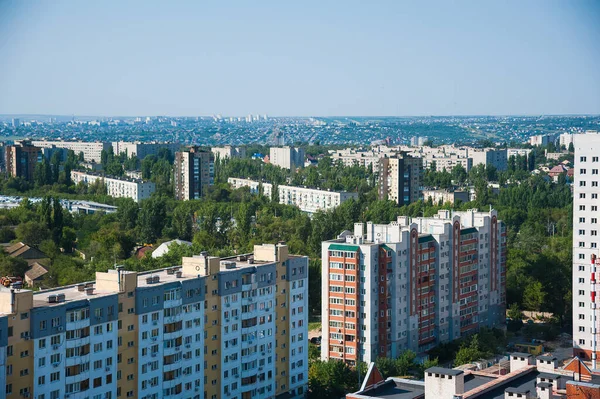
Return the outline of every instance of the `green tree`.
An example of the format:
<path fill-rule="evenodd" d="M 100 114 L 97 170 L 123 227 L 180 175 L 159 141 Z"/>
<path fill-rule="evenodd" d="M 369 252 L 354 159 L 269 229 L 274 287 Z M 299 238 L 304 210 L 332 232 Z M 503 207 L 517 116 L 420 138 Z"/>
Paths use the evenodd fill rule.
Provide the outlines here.
<path fill-rule="evenodd" d="M 118 205 L 117 214 L 122 228 L 127 230 L 135 228 L 138 220 L 139 205 L 131 198 L 124 198 L 119 201 Z"/>
<path fill-rule="evenodd" d="M 144 200 L 140 209 L 138 218 L 139 232 L 140 240 L 144 243 L 154 243 L 161 235 L 165 225 L 166 213 L 166 207 L 165 200 L 161 197 L 151 197 L 151 198 Z"/>
<path fill-rule="evenodd" d="M 9 256 L 4 256 L 4 255 L 0 257 L 0 276 L 16 276 L 23 277 L 28 268 L 28 264 L 25 260 Z"/>
<path fill-rule="evenodd" d="M 176 206 L 173 212 L 172 219 L 172 226 L 175 232 L 176 236 L 180 239 L 188 241 L 192 239 L 192 225 L 193 213 L 190 207 L 187 202 L 182 202 Z"/>
<path fill-rule="evenodd" d="M 526 287 L 524 291 L 523 300 L 524 305 L 528 310 L 539 311 L 545 302 L 545 293 L 541 282 L 533 280 L 534 281 L 530 280 Z"/>
<path fill-rule="evenodd" d="M 518 303 L 514 303 L 510 305 L 507 316 L 513 320 L 522 320 L 523 316 L 523 314 L 520 309 Z"/>
<path fill-rule="evenodd" d="M 50 236 L 50 232 L 44 224 L 39 222 L 32 221 L 18 225 L 15 230 L 17 238 L 20 241 L 33 246 L 36 246 L 46 239 Z"/>

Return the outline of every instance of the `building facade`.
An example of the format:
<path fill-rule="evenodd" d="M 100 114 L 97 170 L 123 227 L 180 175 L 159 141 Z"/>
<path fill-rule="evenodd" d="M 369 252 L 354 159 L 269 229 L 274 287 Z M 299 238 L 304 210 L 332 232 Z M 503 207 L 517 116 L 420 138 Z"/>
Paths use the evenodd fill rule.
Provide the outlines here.
<path fill-rule="evenodd" d="M 224 159 L 229 158 L 246 158 L 246 147 L 235 147 L 227 145 L 223 147 L 212 147 L 211 150 L 215 157 L 216 158 Z"/>
<path fill-rule="evenodd" d="M 574 135 L 575 160 L 574 166 L 573 201 L 573 279 L 572 283 L 573 309 L 573 341 L 574 355 L 587 360 L 592 358 L 592 350 L 595 339 L 597 344 L 598 319 L 597 292 L 600 286 L 595 284 L 598 262 L 592 264 L 593 257 L 598 258 L 599 253 L 598 244 L 598 232 L 600 228 L 598 223 L 600 202 L 598 198 L 600 194 L 600 133 L 587 133 Z"/>
<path fill-rule="evenodd" d="M 399 205 L 405 205 L 419 200 L 423 176 L 423 162 L 422 158 L 400 155 L 395 157 L 379 159 L 379 198 L 383 200 L 391 200 L 395 202 Z"/>
<path fill-rule="evenodd" d="M 174 153 L 179 149 L 180 145 L 176 143 L 167 143 L 151 142 L 147 143 L 137 142 L 112 142 L 113 151 L 116 155 L 124 153 L 129 157 L 134 156 L 141 160 L 142 159 L 149 155 L 157 155 L 161 149 L 166 148 L 172 153 Z"/>
<path fill-rule="evenodd" d="M 341 191 L 331 191 L 284 185 L 276 186 L 279 203 L 297 206 L 302 211 L 312 214 L 320 210 L 325 211 L 335 208 L 345 201 L 352 199 L 358 200 L 358 193 Z M 234 188 L 249 187 L 252 194 L 262 194 L 272 199 L 273 184 L 269 183 L 265 183 L 247 179 L 235 178 L 228 178 L 228 182 Z"/>
<path fill-rule="evenodd" d="M 5 146 L 5 164 L 7 175 L 10 177 L 21 177 L 31 182 L 34 178 L 34 174 L 37 163 L 42 162 L 43 154 L 42 149 L 33 145 L 30 142 L 25 141 L 12 145 Z"/>
<path fill-rule="evenodd" d="M 469 157 L 472 158 L 472 166 L 476 166 L 480 164 L 484 165 L 485 167 L 492 166 L 499 171 L 507 171 L 507 149 L 500 149 L 486 148 L 481 150 L 475 149 L 469 152 Z"/>
<path fill-rule="evenodd" d="M 278 166 L 282 168 L 292 170 L 304 167 L 305 153 L 302 148 L 297 148 L 289 146 L 282 147 L 271 147 L 269 159 L 271 164 Z"/>
<path fill-rule="evenodd" d="M 156 188 L 155 183 L 150 181 L 144 181 L 139 179 L 123 178 L 110 177 L 90 172 L 77 171 L 73 170 L 71 173 L 71 179 L 75 184 L 82 183 L 87 185 L 94 183 L 98 180 L 102 180 L 106 187 L 108 195 L 117 198 L 121 197 L 126 198 L 130 198 L 137 202 L 149 198 Z"/>
<path fill-rule="evenodd" d="M 209 186 L 214 185 L 214 155 L 208 151 L 200 150 L 199 148 L 193 147 L 186 151 L 178 152 L 175 153 L 174 174 L 175 198 L 178 200 L 189 200 L 198 199 L 206 195 Z"/>
<path fill-rule="evenodd" d="M 156 399 L 165 398 L 302 398 L 307 391 L 308 371 L 308 279 L 308 258 L 288 255 L 286 244 L 255 246 L 255 252 L 238 258 L 222 259 L 205 255 L 183 259 L 182 266 L 139 273 L 119 269 L 96 273 L 96 281 L 37 292 L 0 287 L 0 378 L 6 391 L 1 397 L 46 399 L 83 398 L 115 399 L 120 398 Z"/>
<path fill-rule="evenodd" d="M 454 191 L 439 189 L 424 189 L 422 193 L 423 199 L 425 202 L 431 199 L 434 204 L 442 203 L 443 204 L 447 203 L 454 204 L 460 202 L 465 203 L 470 201 L 470 196 L 468 191 Z"/>
<path fill-rule="evenodd" d="M 378 357 L 397 357 L 407 348 L 421 354 L 434 346 L 477 331 L 482 326 L 490 327 L 503 324 L 505 320 L 506 232 L 504 224 L 498 220 L 496 211 L 484 212 L 471 210 L 464 212 L 439 211 L 434 218 L 419 218 L 399 217 L 397 221 L 389 224 L 366 224 L 356 223 L 354 234 L 322 243 L 322 326 L 321 359 L 341 359 L 352 365 L 357 361 L 372 362 Z"/>
<path fill-rule="evenodd" d="M 107 150 L 111 147 L 111 143 L 99 142 L 69 141 L 57 141 L 37 140 L 31 142 L 35 146 L 45 148 L 49 148 L 56 147 L 74 151 L 76 155 L 83 153 L 84 161 L 89 162 L 101 162 L 101 156 L 102 150 Z"/>

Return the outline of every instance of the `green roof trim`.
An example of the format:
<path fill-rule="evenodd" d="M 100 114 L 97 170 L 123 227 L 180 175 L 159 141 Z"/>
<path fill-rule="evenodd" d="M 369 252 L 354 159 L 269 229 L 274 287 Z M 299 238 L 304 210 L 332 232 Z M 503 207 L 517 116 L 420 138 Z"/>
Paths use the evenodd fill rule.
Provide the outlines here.
<path fill-rule="evenodd" d="M 328 250 L 345 251 L 351 252 L 355 252 L 359 251 L 360 247 L 355 245 L 332 244 L 331 244 L 328 249 Z"/>
<path fill-rule="evenodd" d="M 383 249 L 387 251 L 393 251 L 390 247 L 384 244 L 380 247 Z"/>
<path fill-rule="evenodd" d="M 476 228 L 472 227 L 471 228 L 461 229 L 460 234 L 467 234 L 478 233 L 478 230 Z"/>
<path fill-rule="evenodd" d="M 427 235 L 418 238 L 418 242 L 419 244 L 434 241 L 434 237 L 431 235 Z"/>

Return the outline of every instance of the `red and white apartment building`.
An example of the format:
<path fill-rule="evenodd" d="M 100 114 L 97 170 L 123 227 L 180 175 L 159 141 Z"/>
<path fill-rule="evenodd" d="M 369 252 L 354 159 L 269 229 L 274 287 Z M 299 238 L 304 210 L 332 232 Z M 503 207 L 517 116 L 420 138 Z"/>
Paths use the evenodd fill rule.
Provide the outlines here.
<path fill-rule="evenodd" d="M 506 229 L 504 223 L 498 220 L 496 211 L 483 212 L 473 209 L 465 212 L 441 211 L 431 218 L 413 218 L 402 216 L 390 224 L 356 223 L 353 232 L 345 231 L 336 239 L 322 242 L 322 326 L 321 359 L 342 359 L 352 366 L 357 361 L 372 362 L 378 357 L 396 357 L 408 348 L 420 354 L 434 346 L 476 331 L 482 326 L 491 327 L 504 324 L 506 304 Z"/>

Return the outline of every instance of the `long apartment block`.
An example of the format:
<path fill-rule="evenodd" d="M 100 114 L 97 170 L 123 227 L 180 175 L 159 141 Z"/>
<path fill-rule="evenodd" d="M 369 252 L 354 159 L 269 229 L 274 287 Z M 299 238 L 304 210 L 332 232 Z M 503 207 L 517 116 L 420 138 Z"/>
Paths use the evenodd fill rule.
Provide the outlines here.
<path fill-rule="evenodd" d="M 322 334 L 321 359 L 341 359 L 352 365 L 358 361 L 373 362 L 378 357 L 396 357 L 407 349 L 422 353 L 436 345 L 473 333 L 483 326 L 490 327 L 503 324 L 505 318 L 506 298 L 506 227 L 498 218 L 496 210 L 481 212 L 475 209 L 464 212 L 440 211 L 432 218 L 411 218 L 402 216 L 390 224 L 355 223 L 354 233 L 345 232 L 338 239 L 322 242 Z"/>
<path fill-rule="evenodd" d="M 358 193 L 354 192 L 324 190 L 284 185 L 277 185 L 276 187 L 279 198 L 279 203 L 297 206 L 302 211 L 311 214 L 315 213 L 320 210 L 325 211 L 335 208 L 345 201 L 352 199 L 358 200 Z M 252 194 L 262 194 L 270 198 L 272 197 L 273 185 L 254 180 L 229 177 L 228 182 L 234 188 L 249 187 Z"/>
<path fill-rule="evenodd" d="M 80 398 L 108 399 L 121 398 L 155 399 L 166 398 L 200 399 L 209 398 L 301 398 L 307 393 L 308 371 L 308 258 L 288 254 L 288 246 L 281 244 L 255 246 L 253 254 L 223 259 L 203 253 L 199 256 L 183 258 L 181 266 L 141 273 L 118 269 L 96 273 L 96 281 L 37 292 L 21 289 L 0 287 L 0 382 L 5 388 L 0 397 L 45 399 Z"/>

